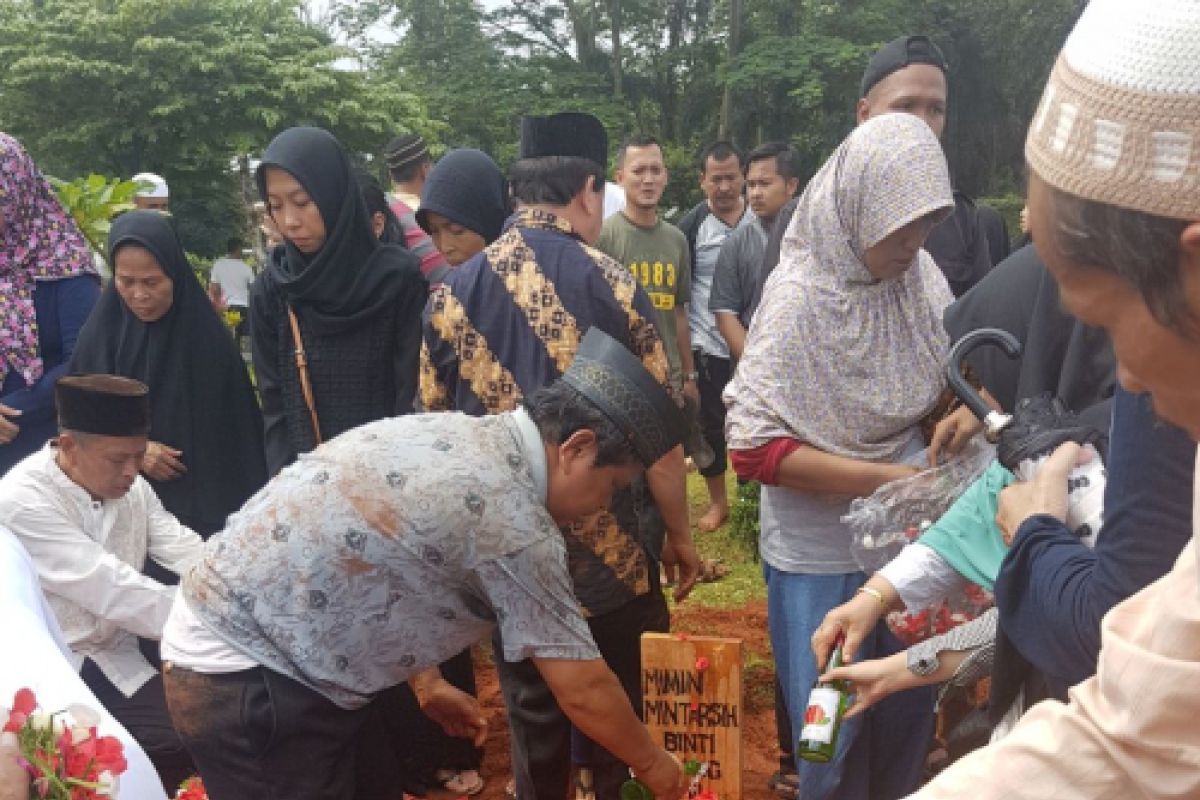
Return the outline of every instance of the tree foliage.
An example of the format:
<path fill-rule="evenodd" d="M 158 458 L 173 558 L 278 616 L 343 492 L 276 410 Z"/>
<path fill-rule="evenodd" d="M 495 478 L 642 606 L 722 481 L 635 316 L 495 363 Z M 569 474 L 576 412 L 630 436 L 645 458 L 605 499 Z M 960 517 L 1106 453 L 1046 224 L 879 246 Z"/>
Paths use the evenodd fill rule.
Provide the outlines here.
<path fill-rule="evenodd" d="M 799 150 L 807 172 L 813 171 L 851 128 L 861 72 L 873 49 L 901 33 L 925 33 L 941 46 L 953 66 L 945 147 L 958 187 L 979 196 L 1018 190 L 1023 166 L 1023 136 L 1047 72 L 1085 0 L 506 0 L 356 0 L 317 20 L 301 0 L 4 0 L 0 13 L 0 127 L 21 138 L 42 166 L 57 175 L 164 173 L 172 185 L 172 203 L 188 250 L 214 255 L 241 221 L 245 185 L 229 167 L 240 154 L 257 154 L 274 133 L 294 123 L 327 126 L 355 152 L 375 155 L 397 131 L 422 132 L 437 152 L 449 147 L 478 146 L 506 165 L 515 157 L 520 114 L 588 110 L 605 122 L 613 147 L 629 133 L 655 134 L 662 142 L 673 177 L 665 204 L 684 209 L 698 198 L 695 156 L 722 131 L 744 149 L 769 140 L 790 140 Z"/>
<path fill-rule="evenodd" d="M 240 221 L 224 175 L 238 154 L 259 151 L 275 132 L 295 123 L 327 126 L 350 147 L 375 152 L 398 127 L 428 128 L 420 99 L 380 76 L 343 68 L 339 60 L 356 54 L 335 43 L 329 33 L 302 21 L 298 0 L 11 0 L 0 7 L 0 112 L 3 128 L 19 137 L 45 170 L 64 176 L 100 172 L 127 176 L 146 169 L 164 174 L 171 184 L 173 210 L 189 223 L 182 230 L 188 249 L 215 254 Z"/>

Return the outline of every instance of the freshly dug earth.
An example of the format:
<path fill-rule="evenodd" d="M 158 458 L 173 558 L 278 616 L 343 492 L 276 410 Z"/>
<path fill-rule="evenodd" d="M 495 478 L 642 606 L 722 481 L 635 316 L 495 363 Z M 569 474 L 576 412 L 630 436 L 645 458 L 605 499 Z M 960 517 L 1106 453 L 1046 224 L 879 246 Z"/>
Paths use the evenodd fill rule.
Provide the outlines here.
<path fill-rule="evenodd" d="M 743 756 L 743 797 L 747 800 L 766 800 L 777 797 L 767 789 L 767 780 L 778 766 L 778 752 L 774 716 L 774 672 L 767 629 L 766 601 L 754 600 L 739 609 L 721 609 L 692 605 L 688 600 L 672 610 L 672 631 L 743 639 L 745 643 Z M 479 800 L 504 800 L 504 789 L 510 775 L 509 740 L 503 703 L 490 653 L 476 651 L 476 668 L 479 699 L 488 721 L 489 730 L 482 773 L 487 784 Z M 442 800 L 453 796 L 446 793 L 434 799 Z"/>

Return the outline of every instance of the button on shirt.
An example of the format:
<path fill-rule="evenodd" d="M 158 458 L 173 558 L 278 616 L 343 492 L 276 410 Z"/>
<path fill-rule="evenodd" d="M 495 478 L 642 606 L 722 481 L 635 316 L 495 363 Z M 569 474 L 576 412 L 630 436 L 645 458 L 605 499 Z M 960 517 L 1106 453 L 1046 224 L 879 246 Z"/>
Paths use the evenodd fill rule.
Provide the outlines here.
<path fill-rule="evenodd" d="M 689 307 L 689 324 L 692 346 L 708 355 L 723 358 L 730 358 L 728 347 L 716 326 L 715 317 L 709 303 L 718 257 L 726 238 L 738 227 L 754 224 L 755 216 L 747 204 L 744 214 L 734 228 L 728 225 L 715 214 L 709 214 L 699 226 L 695 241 L 695 263 L 692 278 L 692 301 Z"/>
<path fill-rule="evenodd" d="M 97 502 L 58 467 L 55 447 L 48 446 L 19 463 L 0 480 L 0 524 L 14 533 L 34 561 L 42 587 L 76 659 L 90 658 L 117 688 L 130 697 L 158 672 L 138 649 L 137 636 L 158 640 L 176 592 L 139 572 L 148 556 L 174 572 L 185 573 L 202 554 L 202 540 L 165 510 L 147 482 L 139 475 L 130 491 L 121 499 Z"/>
<path fill-rule="evenodd" d="M 331 440 L 281 472 L 207 543 L 204 561 L 185 579 L 180 600 L 208 631 L 256 663 L 304 683 L 345 709 L 366 706 L 374 694 L 446 659 L 500 627 L 506 661 L 538 657 L 587 661 L 600 657 L 572 589 L 563 536 L 545 508 L 545 453 L 537 428 L 524 411 L 485 417 L 448 413 L 391 418 L 361 426 Z M 172 624 L 164 637 L 164 655 L 188 669 L 225 661 L 193 627 Z"/>

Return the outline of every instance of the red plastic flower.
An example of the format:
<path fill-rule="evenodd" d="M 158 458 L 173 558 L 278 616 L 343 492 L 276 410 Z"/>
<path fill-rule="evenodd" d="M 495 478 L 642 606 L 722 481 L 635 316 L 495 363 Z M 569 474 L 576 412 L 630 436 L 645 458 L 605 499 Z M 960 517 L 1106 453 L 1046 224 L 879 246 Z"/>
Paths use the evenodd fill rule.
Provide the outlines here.
<path fill-rule="evenodd" d="M 184 781 L 180 786 L 179 790 L 176 795 L 174 800 L 208 800 L 208 796 L 200 777 L 195 776 Z"/>
<path fill-rule="evenodd" d="M 29 717 L 37 707 L 36 696 L 29 688 L 20 688 L 15 695 L 9 717 L 3 729 L 4 732 L 19 733 Z"/>
<path fill-rule="evenodd" d="M 696 671 L 701 672 L 707 670 L 710 666 L 710 662 L 708 658 L 704 656 L 701 656 L 696 659 L 695 666 Z"/>

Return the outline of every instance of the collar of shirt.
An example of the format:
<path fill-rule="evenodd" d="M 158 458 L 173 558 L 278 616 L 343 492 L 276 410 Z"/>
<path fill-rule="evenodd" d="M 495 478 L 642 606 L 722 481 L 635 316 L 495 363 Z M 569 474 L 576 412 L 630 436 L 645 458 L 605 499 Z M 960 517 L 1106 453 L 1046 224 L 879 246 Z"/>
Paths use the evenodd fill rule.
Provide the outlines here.
<path fill-rule="evenodd" d="M 68 476 L 57 461 L 58 451 L 56 445 L 52 442 L 47 444 L 45 450 L 46 456 L 45 473 L 55 487 L 66 497 L 80 507 L 89 507 L 95 510 L 103 508 L 104 501 L 95 500 L 89 492 Z"/>
<path fill-rule="evenodd" d="M 505 222 L 504 230 L 506 231 L 515 226 L 525 228 L 547 230 L 554 231 L 582 241 L 582 238 L 579 234 L 567 220 L 548 211 L 534 208 L 521 208 Z"/>
<path fill-rule="evenodd" d="M 519 408 L 511 412 L 520 436 L 519 443 L 526 455 L 539 496 L 544 504 L 548 497 L 548 468 L 543 440 L 536 424 L 524 408 Z"/>

